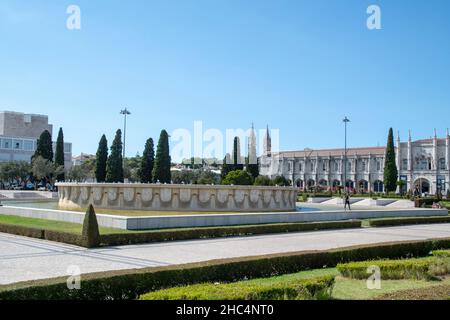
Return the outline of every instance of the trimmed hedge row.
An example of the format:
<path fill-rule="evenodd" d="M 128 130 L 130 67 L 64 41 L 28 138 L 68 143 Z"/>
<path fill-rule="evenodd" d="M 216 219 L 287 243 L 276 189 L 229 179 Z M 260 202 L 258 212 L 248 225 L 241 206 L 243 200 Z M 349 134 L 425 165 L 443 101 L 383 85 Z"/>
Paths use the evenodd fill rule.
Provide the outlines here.
<path fill-rule="evenodd" d="M 432 252 L 433 256 L 440 258 L 450 258 L 450 250 L 436 250 Z"/>
<path fill-rule="evenodd" d="M 426 256 L 433 250 L 450 248 L 450 238 L 435 240 L 387 243 L 383 244 L 351 247 L 325 251 L 318 251 L 271 255 L 211 261 L 207 262 L 177 266 L 138 269 L 104 272 L 82 275 L 81 290 L 68 290 L 65 277 L 53 279 L 28 282 L 19 284 L 0 286 L 0 299 L 25 300 L 41 299 L 46 300 L 65 300 L 69 299 L 90 300 L 112 300 L 136 299 L 141 295 L 153 291 L 176 286 L 210 282 L 232 282 L 249 279 L 275 276 L 285 274 L 294 273 L 305 270 L 336 266 L 339 263 L 377 259 L 393 259 Z"/>
<path fill-rule="evenodd" d="M 368 268 L 375 266 L 380 268 L 381 278 L 385 280 L 412 279 L 429 279 L 429 272 L 430 265 L 434 262 L 430 259 L 408 259 L 406 260 L 386 260 L 354 262 L 347 263 L 341 264 L 343 263 L 338 264 L 336 268 L 344 277 L 355 279 L 368 279 Z"/>
<path fill-rule="evenodd" d="M 303 223 L 277 224 L 239 226 L 187 229 L 158 230 L 146 232 L 137 232 L 110 234 L 106 234 L 100 235 L 100 242 L 101 246 L 108 246 L 125 245 L 157 242 L 187 240 L 224 237 L 237 236 L 243 236 L 263 234 L 322 230 L 333 229 L 356 228 L 361 228 L 361 220 L 353 220 L 351 221 L 323 222 Z M 64 243 L 85 247 L 91 247 L 88 242 L 83 241 L 82 235 L 71 233 L 4 224 L 0 224 L 0 232 Z"/>
<path fill-rule="evenodd" d="M 301 300 L 313 300 L 330 298 L 334 283 L 334 276 L 323 276 L 310 279 L 299 279 L 287 282 L 267 283 L 257 283 L 249 281 L 245 281 L 228 284 L 214 284 L 210 283 L 166 289 L 146 294 L 138 298 L 141 300 Z"/>
<path fill-rule="evenodd" d="M 59 242 L 81 246 L 81 235 L 70 233 L 48 230 L 21 226 L 4 224 L 0 224 L 0 232 L 23 236 L 40 239 Z"/>
<path fill-rule="evenodd" d="M 330 229 L 361 228 L 361 220 L 353 220 L 351 221 L 323 222 L 301 223 L 279 224 L 252 225 L 246 226 L 211 227 L 192 229 L 174 229 L 169 231 L 159 230 L 146 232 L 126 233 L 109 234 L 101 235 L 100 241 L 103 246 L 126 245 L 144 243 L 200 239 L 239 236 L 244 236 L 264 234 L 293 232 L 323 230 Z"/>
<path fill-rule="evenodd" d="M 411 217 L 403 218 L 381 219 L 374 219 L 367 221 L 371 227 L 392 226 L 404 225 L 421 224 L 445 223 L 450 223 L 450 216 L 437 216 L 435 217 Z"/>

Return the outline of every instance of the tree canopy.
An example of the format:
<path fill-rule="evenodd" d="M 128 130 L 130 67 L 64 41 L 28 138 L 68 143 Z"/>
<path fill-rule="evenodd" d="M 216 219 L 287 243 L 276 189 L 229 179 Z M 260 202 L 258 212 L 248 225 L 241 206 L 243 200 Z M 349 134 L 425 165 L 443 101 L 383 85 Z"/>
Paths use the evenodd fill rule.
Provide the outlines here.
<path fill-rule="evenodd" d="M 64 154 L 64 137 L 63 130 L 64 129 L 60 128 L 58 134 L 56 145 L 55 156 L 55 166 L 64 168 L 65 163 Z M 65 181 L 65 176 L 64 171 L 63 169 L 62 173 L 58 174 L 56 179 L 59 181 Z"/>
<path fill-rule="evenodd" d="M 168 134 L 166 130 L 162 130 L 160 136 L 157 148 L 154 167 L 153 170 L 153 181 L 163 183 L 171 183 L 171 160 L 169 147 Z"/>
<path fill-rule="evenodd" d="M 384 184 L 386 192 L 392 192 L 396 191 L 397 187 L 398 175 L 398 169 L 396 163 L 395 147 L 394 144 L 393 130 L 394 129 L 390 128 L 388 138 L 386 150 L 386 154 L 384 172 Z"/>
<path fill-rule="evenodd" d="M 122 133 L 119 128 L 116 132 L 115 138 L 113 141 L 111 148 L 111 152 L 108 158 L 107 162 L 106 177 L 106 181 L 112 183 L 124 182 L 123 162 L 122 149 Z"/>
<path fill-rule="evenodd" d="M 53 147 L 52 138 L 50 133 L 48 130 L 44 130 L 40 136 L 37 141 L 37 145 L 36 150 L 32 158 L 32 160 L 37 157 L 41 157 L 51 162 L 53 162 Z"/>

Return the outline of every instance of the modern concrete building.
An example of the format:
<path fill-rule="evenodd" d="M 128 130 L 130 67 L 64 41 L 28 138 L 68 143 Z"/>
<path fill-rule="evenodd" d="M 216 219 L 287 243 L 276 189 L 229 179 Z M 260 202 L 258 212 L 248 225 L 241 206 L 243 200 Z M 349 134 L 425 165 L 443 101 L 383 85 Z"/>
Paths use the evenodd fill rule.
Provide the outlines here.
<path fill-rule="evenodd" d="M 72 165 L 75 166 L 79 166 L 83 164 L 87 161 L 91 160 L 96 159 L 96 155 L 82 153 L 78 156 L 76 156 L 72 157 Z"/>
<path fill-rule="evenodd" d="M 281 175 L 291 180 L 295 186 L 306 188 L 318 186 L 323 189 L 336 188 L 344 185 L 343 181 L 346 181 L 346 186 L 357 191 L 370 192 L 384 192 L 383 182 L 385 157 L 385 147 L 374 147 L 352 148 L 347 149 L 347 174 L 344 178 L 344 149 L 332 149 L 273 152 L 271 148 L 271 140 L 268 130 L 265 136 L 263 155 L 260 159 L 260 174 L 272 177 Z M 450 136 L 448 130 L 445 138 L 438 138 L 436 132 L 433 138 L 413 141 L 410 134 L 407 142 L 402 142 L 398 134 L 396 146 L 396 159 L 399 172 L 399 180 L 406 182 L 403 191 L 410 190 L 414 192 L 433 194 L 439 190 L 444 194 L 449 190 L 450 172 Z"/>
<path fill-rule="evenodd" d="M 34 153 L 36 148 L 37 140 L 43 131 L 48 130 L 52 135 L 53 129 L 53 125 L 48 123 L 48 115 L 27 114 L 18 112 L 4 111 L 0 111 L 0 162 L 11 161 L 31 161 L 31 158 Z M 66 169 L 72 167 L 72 144 L 66 142 L 64 146 L 65 156 L 65 165 Z"/>

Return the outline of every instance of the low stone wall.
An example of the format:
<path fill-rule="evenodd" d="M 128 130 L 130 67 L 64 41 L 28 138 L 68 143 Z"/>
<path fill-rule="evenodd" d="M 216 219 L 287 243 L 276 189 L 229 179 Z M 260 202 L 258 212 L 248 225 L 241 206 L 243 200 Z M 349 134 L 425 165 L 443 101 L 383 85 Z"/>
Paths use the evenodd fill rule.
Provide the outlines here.
<path fill-rule="evenodd" d="M 44 191 L 29 191 L 9 190 L 0 190 L 0 200 L 4 201 L 9 200 L 37 200 L 41 199 L 44 200 L 48 200 L 57 199 L 58 197 L 57 193 L 55 193 Z"/>
<path fill-rule="evenodd" d="M 58 183 L 59 197 L 59 207 L 63 209 L 83 209 L 92 203 L 96 208 L 120 210 L 172 211 L 205 212 L 254 212 L 295 211 L 298 188 L 288 187 L 231 186 L 213 185 L 173 185 L 151 184 L 136 184 Z"/>
<path fill-rule="evenodd" d="M 250 213 L 216 214 L 178 215 L 139 217 L 133 217 L 117 216 L 102 214 L 97 214 L 97 219 L 100 226 L 131 230 L 162 229 L 194 227 L 204 227 L 258 224 L 311 222 L 338 221 L 357 219 L 361 219 L 395 217 L 415 217 L 438 216 L 448 216 L 448 209 L 407 209 L 385 210 L 355 210 L 350 212 L 336 211 L 298 212 L 272 213 Z M 82 223 L 84 218 L 84 213 L 79 212 L 29 208 L 2 206 L 0 209 L 0 215 L 11 215 L 77 223 Z"/>
<path fill-rule="evenodd" d="M 6 215 L 49 220 L 73 223 L 82 224 L 84 220 L 85 213 L 81 212 L 57 210 L 45 209 L 39 209 L 23 207 L 18 207 L 3 205 L 5 206 L 0 206 L 0 215 Z M 127 229 L 127 217 L 109 215 L 97 214 L 98 224 L 103 227 L 122 229 Z"/>

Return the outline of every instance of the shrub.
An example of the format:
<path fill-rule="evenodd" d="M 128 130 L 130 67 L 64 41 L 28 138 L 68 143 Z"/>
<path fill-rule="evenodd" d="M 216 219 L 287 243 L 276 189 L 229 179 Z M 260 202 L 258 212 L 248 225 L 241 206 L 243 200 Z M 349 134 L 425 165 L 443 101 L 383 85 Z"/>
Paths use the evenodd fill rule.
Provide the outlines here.
<path fill-rule="evenodd" d="M 429 206 L 431 206 L 435 203 L 441 202 L 440 201 L 440 200 L 436 198 L 418 198 L 414 200 L 416 209 L 417 208 L 421 208 Z"/>
<path fill-rule="evenodd" d="M 287 179 L 283 176 L 278 176 L 273 179 L 273 185 L 284 186 L 291 186 L 291 181 Z"/>
<path fill-rule="evenodd" d="M 450 250 L 436 250 L 432 252 L 433 256 L 446 258 L 450 258 Z"/>
<path fill-rule="evenodd" d="M 35 228 L 31 228 L 27 227 L 12 225 L 4 224 L 0 224 L 0 232 L 29 237 L 41 239 L 45 239 L 45 234 L 44 230 Z"/>
<path fill-rule="evenodd" d="M 445 223 L 450 223 L 450 216 L 437 216 L 435 217 L 409 217 L 403 218 L 381 219 L 373 219 L 368 222 L 371 227 L 394 226 L 403 225 L 422 224 Z"/>
<path fill-rule="evenodd" d="M 342 276 L 355 279 L 367 279 L 369 275 L 367 271 L 369 267 L 376 266 L 380 268 L 381 274 L 381 278 L 385 280 L 408 279 L 425 279 L 429 277 L 428 272 L 431 260 L 427 259 L 409 259 L 407 260 L 385 260 L 373 261 L 353 262 L 342 264 L 338 264 L 336 268 L 342 275 Z"/>
<path fill-rule="evenodd" d="M 88 248 L 92 248 L 100 246 L 100 234 L 97 220 L 94 208 L 91 203 L 88 209 L 85 216 L 84 220 L 83 225 L 81 240 L 83 246 Z"/>
<path fill-rule="evenodd" d="M 251 175 L 246 171 L 242 170 L 236 170 L 229 172 L 222 181 L 222 185 L 252 185 L 253 183 L 253 179 Z"/>
<path fill-rule="evenodd" d="M 273 182 L 269 177 L 265 176 L 258 176 L 255 180 L 254 185 L 259 186 L 272 186 L 273 184 Z"/>
<path fill-rule="evenodd" d="M 325 276 L 311 279 L 298 279 L 293 281 L 265 282 L 262 278 L 260 282 L 250 281 L 244 281 L 227 284 L 214 284 L 210 283 L 179 287 L 172 288 L 148 293 L 140 297 L 140 300 L 280 300 L 321 299 L 331 297 L 331 293 L 334 283 L 334 276 Z"/>

